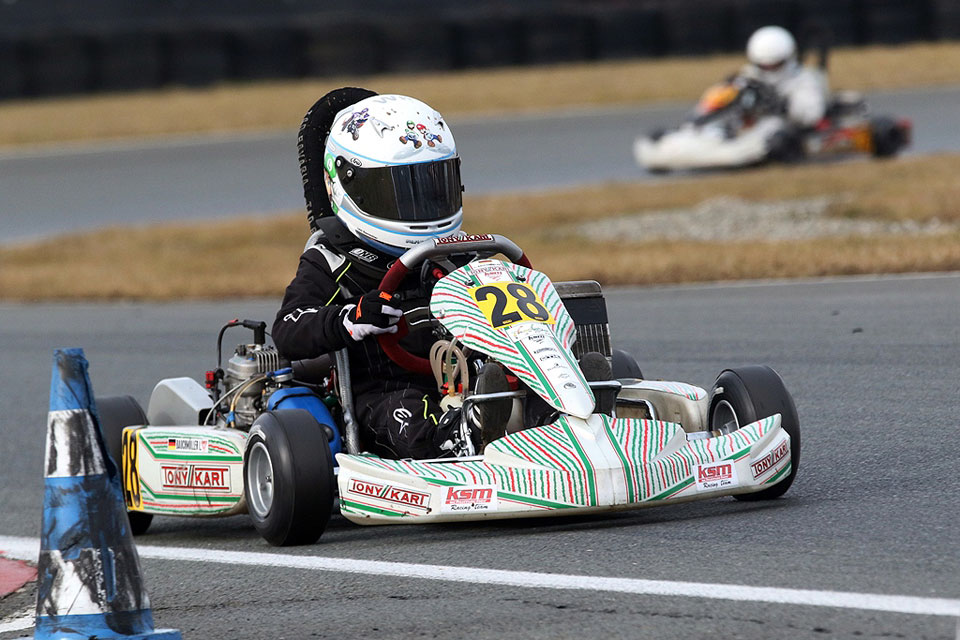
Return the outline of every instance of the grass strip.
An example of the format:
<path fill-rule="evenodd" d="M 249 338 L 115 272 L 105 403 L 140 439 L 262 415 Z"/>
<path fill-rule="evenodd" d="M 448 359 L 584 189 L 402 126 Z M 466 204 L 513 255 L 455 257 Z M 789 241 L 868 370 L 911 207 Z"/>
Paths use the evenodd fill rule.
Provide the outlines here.
<path fill-rule="evenodd" d="M 836 275 L 960 270 L 960 233 L 901 234 L 780 241 L 724 242 L 694 241 L 592 242 L 577 236 L 572 225 L 627 214 L 691 206 L 725 194 L 754 203 L 826 195 L 839 196 L 828 215 L 848 218 L 960 223 L 960 155 L 941 155 L 882 161 L 863 161 L 766 168 L 740 173 L 722 173 L 672 179 L 654 183 L 621 183 L 543 193 L 525 193 L 466 197 L 465 211 L 467 231 L 503 233 L 524 247 L 536 267 L 556 280 L 594 278 L 605 284 L 643 284 Z M 75 300 L 178 300 L 252 296 L 280 299 L 294 272 L 307 233 L 305 217 L 301 212 L 277 216 L 253 216 L 216 222 L 109 229 L 69 235 L 25 245 L 0 248 L 0 299 L 11 301 Z"/>

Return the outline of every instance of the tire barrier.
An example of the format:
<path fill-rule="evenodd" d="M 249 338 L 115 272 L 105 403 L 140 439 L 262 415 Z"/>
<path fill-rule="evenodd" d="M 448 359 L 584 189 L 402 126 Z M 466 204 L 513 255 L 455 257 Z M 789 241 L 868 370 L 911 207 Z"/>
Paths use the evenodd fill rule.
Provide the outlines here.
<path fill-rule="evenodd" d="M 120 486 L 120 473 L 106 450 L 92 393 L 87 362 L 81 349 L 55 350 L 53 360 L 45 460 L 45 491 L 38 573 L 36 626 L 34 637 L 38 640 L 54 639 L 75 640 L 97 637 L 104 639 L 131 637 L 160 640 L 181 640 L 181 634 L 175 630 L 155 630 L 149 600 L 143 585 L 139 558 L 132 539 Z"/>
<path fill-rule="evenodd" d="M 586 16 L 570 14 L 551 13 L 523 18 L 523 40 L 524 46 L 523 61 L 527 64 L 546 64 L 594 59 L 596 55 L 593 26 Z"/>
<path fill-rule="evenodd" d="M 94 69 L 91 42 L 88 38 L 74 35 L 52 35 L 33 38 L 24 43 L 22 50 L 23 79 L 22 90 L 25 96 L 44 96 L 83 93 L 93 90 Z"/>
<path fill-rule="evenodd" d="M 425 69 L 446 70 L 454 68 L 456 64 L 455 28 L 450 24 L 438 19 L 426 17 L 419 19 L 395 18 L 380 22 L 377 26 L 379 33 L 379 45 L 384 53 L 382 57 L 382 71 L 395 72 L 421 71 Z"/>
<path fill-rule="evenodd" d="M 865 36 L 861 14 L 861 6 L 859 0 L 802 0 L 803 11 L 797 25 L 799 33 L 819 32 L 827 34 L 832 45 L 837 46 L 865 44 Z"/>
<path fill-rule="evenodd" d="M 955 0 L 634 0 L 630 2 L 587 0 L 577 3 L 528 2 L 510 5 L 508 12 L 496 3 L 386 2 L 351 15 L 323 7 L 285 4 L 266 10 L 261 4 L 240 2 L 232 11 L 229 3 L 179 3 L 173 16 L 163 3 L 133 10 L 120 0 L 93 0 L 89 12 L 79 11 L 63 0 L 0 3 L 0 99 L 147 88 L 171 85 L 202 86 L 218 82 L 475 68 L 633 57 L 742 51 L 748 36 L 762 24 L 781 24 L 801 38 L 810 33 L 827 34 L 831 45 L 894 44 L 917 40 L 960 37 L 960 7 Z"/>
<path fill-rule="evenodd" d="M 145 89 L 159 86 L 165 82 L 163 58 L 161 54 L 161 42 L 158 35 L 147 32 L 130 32 L 126 33 L 105 34 L 94 38 L 94 63 L 95 67 L 94 82 L 95 88 L 100 91 L 119 91 Z"/>
<path fill-rule="evenodd" d="M 933 0 L 930 9 L 930 21 L 931 37 L 941 39 L 960 39 L 960 5 L 954 0 Z"/>
<path fill-rule="evenodd" d="M 735 43 L 746 43 L 750 36 L 755 30 L 767 25 L 779 25 L 796 34 L 798 33 L 800 13 L 797 0 L 746 0 L 735 5 L 733 31 L 732 36 Z"/>
<path fill-rule="evenodd" d="M 597 59 L 607 59 L 656 56 L 664 54 L 666 50 L 660 12 L 653 9 L 629 9 L 617 12 L 597 11 L 591 17 L 594 31 L 595 51 Z"/>
<path fill-rule="evenodd" d="M 897 44 L 931 38 L 932 34 L 931 15 L 931 8 L 923 2 L 905 4 L 899 0 L 872 0 L 869 10 L 864 11 L 864 41 L 879 44 Z"/>
<path fill-rule="evenodd" d="M 20 57 L 20 49 L 16 41 L 3 39 L 0 43 L 0 100 L 16 98 L 24 95 L 24 75 Z"/>
<path fill-rule="evenodd" d="M 522 64 L 524 55 L 523 26 L 518 18 L 485 18 L 454 23 L 455 58 L 455 66 L 459 68 L 479 68 Z"/>
<path fill-rule="evenodd" d="M 164 76 L 165 84 L 192 86 L 203 86 L 231 78 L 228 48 L 228 40 L 223 32 L 203 30 L 192 31 L 172 32 L 164 35 L 162 41 L 164 49 L 165 65 Z"/>
<path fill-rule="evenodd" d="M 304 73 L 303 47 L 301 42 L 302 34 L 287 30 L 271 28 L 263 29 L 248 28 L 230 34 L 227 42 L 228 50 L 227 55 L 231 65 L 229 76 L 251 80 L 301 77 Z"/>
<path fill-rule="evenodd" d="M 673 3 L 665 5 L 662 10 L 663 29 L 668 53 L 701 54 L 714 53 L 742 48 L 746 43 L 735 42 L 732 34 L 734 15 L 732 7 L 724 3 Z"/>
<path fill-rule="evenodd" d="M 308 77 L 339 76 L 349 74 L 371 74 L 383 69 L 381 57 L 380 37 L 377 29 L 367 23 L 346 23 L 340 24 L 311 26 L 303 30 L 303 45 L 304 75 Z"/>

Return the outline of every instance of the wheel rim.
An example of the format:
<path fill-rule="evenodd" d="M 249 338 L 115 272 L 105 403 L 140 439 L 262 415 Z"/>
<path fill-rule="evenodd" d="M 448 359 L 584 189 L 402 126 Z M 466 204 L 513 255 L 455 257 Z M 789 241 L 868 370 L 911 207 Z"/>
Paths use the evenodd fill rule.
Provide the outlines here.
<path fill-rule="evenodd" d="M 726 400 L 720 400 L 714 407 L 712 419 L 712 426 L 714 430 L 718 430 L 724 433 L 731 433 L 740 427 L 736 412 L 730 403 Z"/>
<path fill-rule="evenodd" d="M 274 475 L 272 463 L 268 449 L 263 442 L 258 441 L 254 444 L 249 453 L 247 467 L 247 483 L 250 509 L 256 517 L 262 519 L 266 517 L 272 506 L 274 495 Z"/>

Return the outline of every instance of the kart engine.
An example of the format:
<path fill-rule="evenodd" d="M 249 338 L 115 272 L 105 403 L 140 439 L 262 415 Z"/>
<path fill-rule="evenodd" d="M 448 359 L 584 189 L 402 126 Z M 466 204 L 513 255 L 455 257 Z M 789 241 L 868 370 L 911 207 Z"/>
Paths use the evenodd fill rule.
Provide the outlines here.
<path fill-rule="evenodd" d="M 281 376 L 267 376 L 278 370 L 291 365 L 282 359 L 274 346 L 261 344 L 241 344 L 236 347 L 234 354 L 226 363 L 223 380 L 225 389 L 224 400 L 229 403 L 230 413 L 226 413 L 226 422 L 237 428 L 248 429 L 256 418 L 263 410 L 266 400 L 281 380 Z"/>

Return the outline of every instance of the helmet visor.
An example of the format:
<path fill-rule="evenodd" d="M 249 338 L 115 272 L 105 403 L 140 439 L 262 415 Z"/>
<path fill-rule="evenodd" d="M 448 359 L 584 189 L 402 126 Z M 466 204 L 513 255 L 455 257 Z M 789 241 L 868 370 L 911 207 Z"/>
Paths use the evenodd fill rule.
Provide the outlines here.
<path fill-rule="evenodd" d="M 774 63 L 762 64 L 758 63 L 756 66 L 763 71 L 768 72 L 776 72 L 781 70 L 785 67 L 787 60 L 782 60 Z"/>
<path fill-rule="evenodd" d="M 444 160 L 386 167 L 365 168 L 353 166 L 344 159 L 339 165 L 337 174 L 345 191 L 364 213 L 383 219 L 410 222 L 426 222 L 444 219 L 453 215 L 462 208 L 462 185 L 460 175 L 460 161 L 458 157 Z"/>

